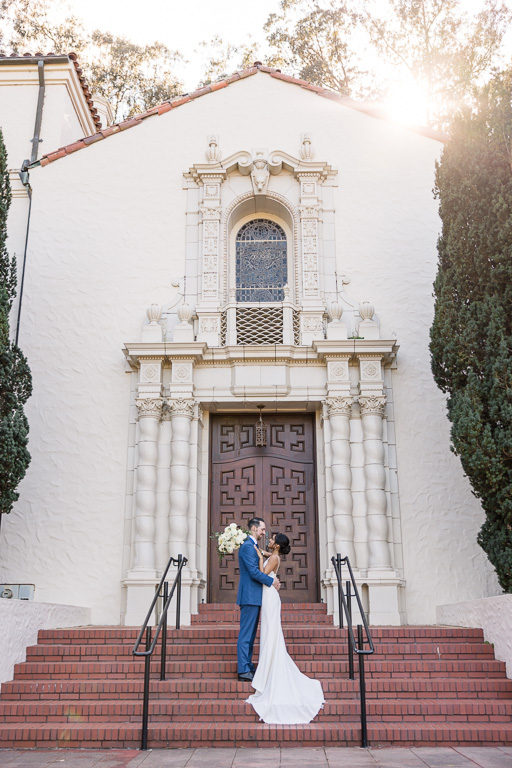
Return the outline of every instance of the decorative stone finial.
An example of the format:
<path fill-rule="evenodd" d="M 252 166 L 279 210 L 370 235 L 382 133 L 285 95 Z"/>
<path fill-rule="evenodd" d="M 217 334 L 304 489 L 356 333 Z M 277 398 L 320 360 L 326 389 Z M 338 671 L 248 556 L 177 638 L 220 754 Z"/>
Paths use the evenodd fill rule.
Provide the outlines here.
<path fill-rule="evenodd" d="M 173 342 L 194 342 L 194 329 L 190 322 L 193 312 L 192 307 L 184 300 L 177 308 L 176 312 L 180 321 L 174 328 L 173 333 Z"/>
<path fill-rule="evenodd" d="M 312 144 L 311 135 L 308 133 L 303 133 L 301 139 L 302 137 L 302 145 L 300 149 L 300 156 L 302 160 L 309 161 L 314 158 L 314 150 Z"/>
<path fill-rule="evenodd" d="M 158 324 L 162 314 L 162 307 L 154 302 L 147 308 L 146 312 L 150 325 L 154 326 Z"/>
<path fill-rule="evenodd" d="M 374 315 L 375 309 L 374 305 L 367 301 L 365 301 L 359 305 L 359 314 L 363 320 L 372 320 Z"/>
<path fill-rule="evenodd" d="M 162 308 L 159 304 L 153 303 L 146 309 L 146 314 L 150 324 L 143 324 L 142 329 L 142 341 L 155 342 L 163 341 L 163 328 L 159 323 L 162 313 Z"/>
<path fill-rule="evenodd" d="M 177 314 L 181 324 L 188 324 L 192 316 L 192 307 L 185 301 L 177 307 Z"/>
<path fill-rule="evenodd" d="M 343 313 L 343 308 L 340 302 L 336 299 L 335 299 L 327 303 L 327 312 L 332 322 L 339 324 L 341 317 Z"/>
<path fill-rule="evenodd" d="M 343 313 L 343 308 L 341 303 L 337 298 L 327 303 L 327 311 L 330 321 L 327 327 L 327 339 L 334 340 L 338 340 L 347 339 L 347 330 L 345 324 L 340 320 Z"/>
<path fill-rule="evenodd" d="M 212 163 L 220 161 L 220 154 L 218 144 L 218 136 L 212 135 L 209 138 L 209 145 L 206 154 L 207 161 Z"/>
<path fill-rule="evenodd" d="M 359 305 L 359 313 L 362 319 L 359 325 L 358 332 L 359 336 L 365 339 L 376 339 L 380 338 L 379 326 L 373 319 L 375 309 L 374 305 L 367 301 L 365 301 Z"/>

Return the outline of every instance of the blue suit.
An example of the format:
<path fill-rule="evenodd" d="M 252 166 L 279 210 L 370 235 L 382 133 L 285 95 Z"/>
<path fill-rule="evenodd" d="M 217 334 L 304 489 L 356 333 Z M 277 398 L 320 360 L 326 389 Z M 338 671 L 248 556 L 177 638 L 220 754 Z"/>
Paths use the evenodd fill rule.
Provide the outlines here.
<path fill-rule="evenodd" d="M 237 603 L 240 607 L 240 628 L 237 645 L 238 674 L 253 671 L 252 657 L 254 641 L 257 629 L 262 599 L 262 585 L 272 586 L 273 578 L 259 570 L 259 558 L 254 546 L 254 541 L 248 536 L 238 551 L 240 580 L 237 599 Z"/>

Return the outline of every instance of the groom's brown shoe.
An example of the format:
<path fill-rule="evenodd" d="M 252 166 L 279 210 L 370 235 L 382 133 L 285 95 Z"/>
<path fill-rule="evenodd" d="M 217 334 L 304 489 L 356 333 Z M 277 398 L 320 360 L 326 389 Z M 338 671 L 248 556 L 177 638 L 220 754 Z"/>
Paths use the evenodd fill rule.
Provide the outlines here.
<path fill-rule="evenodd" d="M 252 672 L 248 672 L 244 673 L 239 673 L 238 676 L 238 680 L 244 682 L 250 682 L 252 681 L 254 677 L 254 673 Z"/>

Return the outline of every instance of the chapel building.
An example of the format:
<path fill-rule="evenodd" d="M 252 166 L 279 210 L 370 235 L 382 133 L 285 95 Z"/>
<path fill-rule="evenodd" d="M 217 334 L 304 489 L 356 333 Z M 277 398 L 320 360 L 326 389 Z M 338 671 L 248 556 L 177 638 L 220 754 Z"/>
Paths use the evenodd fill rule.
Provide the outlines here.
<path fill-rule="evenodd" d="M 27 405 L 32 460 L 14 511 L 3 519 L 1 583 L 32 585 L 35 601 L 87 606 L 93 623 L 140 625 L 169 556 L 188 558 L 183 574 L 182 621 L 187 624 L 201 602 L 233 603 L 237 595 L 236 557 L 218 558 L 212 534 L 233 522 L 243 525 L 253 516 L 264 517 L 268 531 L 287 533 L 292 547 L 282 566 L 282 599 L 286 602 L 327 604 L 329 614 L 337 612 L 336 581 L 330 558 L 337 553 L 349 557 L 371 624 L 434 623 L 436 606 L 498 594 L 496 575 L 475 540 L 484 516 L 451 449 L 445 399 L 432 379 L 428 349 L 440 222 L 432 190 L 444 139 L 440 133 L 396 125 L 367 107 L 260 64 L 114 125 L 108 103 L 90 96 L 75 56 L 0 57 L 0 123 L 6 143 L 13 191 L 8 246 L 24 273 L 18 339 L 32 369 L 34 393 Z"/>

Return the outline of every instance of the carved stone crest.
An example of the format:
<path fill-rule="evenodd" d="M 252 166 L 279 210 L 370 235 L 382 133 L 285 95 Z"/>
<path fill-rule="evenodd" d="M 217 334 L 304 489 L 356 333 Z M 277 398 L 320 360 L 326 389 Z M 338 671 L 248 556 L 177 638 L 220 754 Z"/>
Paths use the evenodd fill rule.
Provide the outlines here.
<path fill-rule="evenodd" d="M 269 177 L 269 172 L 267 159 L 266 159 L 262 150 L 257 150 L 253 162 L 253 169 L 251 175 L 255 194 L 261 194 L 265 193 L 268 185 Z"/>

